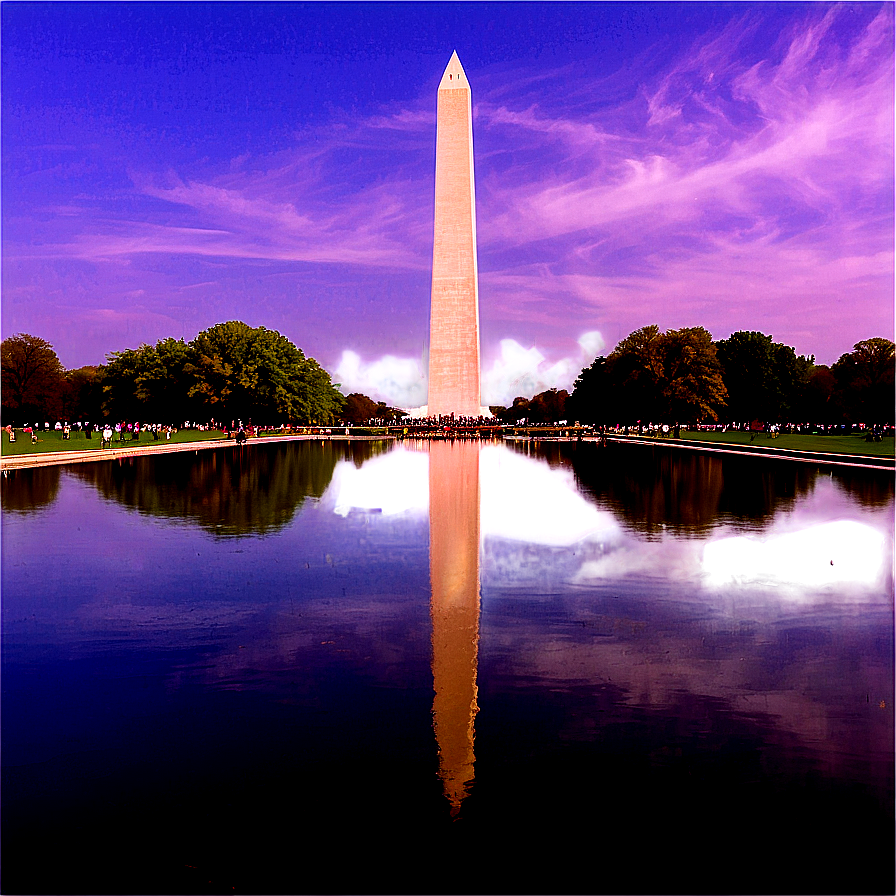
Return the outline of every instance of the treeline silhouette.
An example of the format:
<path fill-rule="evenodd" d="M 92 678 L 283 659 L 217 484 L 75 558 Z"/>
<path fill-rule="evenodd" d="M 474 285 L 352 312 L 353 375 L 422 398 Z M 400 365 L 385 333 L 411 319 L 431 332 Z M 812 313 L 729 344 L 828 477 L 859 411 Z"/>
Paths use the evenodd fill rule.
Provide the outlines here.
<path fill-rule="evenodd" d="M 894 342 L 880 337 L 863 340 L 828 367 L 757 331 L 738 331 L 718 342 L 701 326 L 663 331 L 655 324 L 629 333 L 608 356 L 601 356 L 580 372 L 571 395 L 566 389 L 549 389 L 531 397 L 517 396 L 509 406 L 491 406 L 492 413 L 503 423 L 550 423 L 559 421 L 616 424 L 643 422 L 836 423 L 849 422 L 892 424 L 894 413 Z M 263 425 L 395 422 L 405 411 L 356 392 L 344 397 L 321 366 L 278 332 L 233 321 L 206 329 L 190 342 L 171 339 L 110 354 L 106 364 L 65 371 L 49 342 L 26 333 L 2 341 L 2 423 L 16 425 L 38 421 L 136 420 L 165 423 L 254 421 Z"/>
<path fill-rule="evenodd" d="M 268 425 L 284 423 L 325 424 L 335 422 L 345 400 L 324 369 L 278 332 L 232 320 L 202 331 L 191 342 L 169 338 L 152 345 L 110 353 L 106 364 L 65 371 L 48 341 L 23 333 L 2 342 L 2 417 L 4 425 L 38 421 L 68 420 L 72 421 L 133 420 L 183 424 L 187 421 L 234 423 L 253 420 Z"/>
<path fill-rule="evenodd" d="M 494 414 L 506 422 L 544 423 L 562 420 L 609 424 L 657 421 L 688 423 L 711 422 L 819 423 L 830 424 L 845 422 L 892 423 L 894 412 L 894 342 L 880 337 L 859 342 L 830 367 L 815 364 L 814 356 L 797 356 L 793 348 L 773 341 L 772 337 L 755 331 L 739 331 L 715 343 L 707 331 L 698 327 L 662 332 L 654 325 L 637 330 L 621 341 L 609 356 L 599 357 L 577 377 L 572 394 L 552 388 L 529 399 L 517 397 L 509 408 L 491 407 Z"/>

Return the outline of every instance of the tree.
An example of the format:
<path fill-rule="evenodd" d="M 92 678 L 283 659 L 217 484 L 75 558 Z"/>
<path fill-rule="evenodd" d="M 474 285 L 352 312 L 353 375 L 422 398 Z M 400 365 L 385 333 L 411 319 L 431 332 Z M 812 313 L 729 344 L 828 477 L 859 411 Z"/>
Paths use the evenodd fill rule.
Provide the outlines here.
<path fill-rule="evenodd" d="M 344 400 L 326 373 L 314 359 L 308 358 L 282 334 L 262 327 L 253 328 L 242 322 L 232 321 L 214 326 L 198 334 L 190 343 L 169 338 L 149 346 L 112 353 L 103 373 L 106 412 L 117 418 L 163 421 L 203 420 L 236 421 L 315 423 L 332 423 Z"/>
<path fill-rule="evenodd" d="M 894 343 L 886 338 L 876 337 L 855 344 L 853 354 L 861 375 L 870 386 L 881 385 L 888 386 L 894 382 Z"/>
<path fill-rule="evenodd" d="M 855 343 L 853 351 L 842 355 L 831 369 L 837 384 L 832 399 L 844 419 L 860 422 L 892 422 L 894 415 L 894 343 L 888 339 L 877 337 Z"/>
<path fill-rule="evenodd" d="M 749 422 L 756 419 L 771 420 L 771 388 L 773 348 L 772 337 L 756 331 L 736 331 L 727 339 L 716 343 L 717 355 L 723 371 L 723 378 L 728 394 L 728 416 L 732 421 Z"/>
<path fill-rule="evenodd" d="M 40 417 L 58 417 L 61 396 L 65 383 L 63 368 L 51 344 L 42 338 L 23 333 L 4 339 L 0 345 L 0 369 L 2 373 L 2 384 L 4 417 L 12 416 L 21 422 Z"/>
<path fill-rule="evenodd" d="M 814 357 L 797 356 L 793 347 L 772 341 L 772 336 L 755 331 L 737 331 L 727 339 L 716 343 L 718 357 L 723 369 L 723 378 L 728 394 L 728 415 L 731 420 L 746 422 L 758 419 L 765 421 L 783 421 L 806 415 L 802 409 L 802 401 L 814 363 Z"/>
<path fill-rule="evenodd" d="M 557 422 L 566 419 L 566 406 L 569 393 L 565 390 L 559 390 L 552 388 L 536 395 L 528 404 L 528 411 L 527 415 L 530 422 L 541 423 Z"/>
<path fill-rule="evenodd" d="M 377 416 L 377 403 L 367 396 L 359 393 L 352 393 L 345 398 L 344 405 L 341 414 L 341 420 L 347 423 L 357 424 L 364 423 Z"/>
<path fill-rule="evenodd" d="M 375 418 L 388 422 L 394 422 L 400 419 L 406 415 L 405 411 L 401 409 L 392 407 L 382 400 L 376 403 L 376 409 L 374 413 Z"/>
<path fill-rule="evenodd" d="M 156 421 L 173 420 L 177 421 L 196 419 L 197 404 L 189 394 L 196 382 L 191 368 L 195 362 L 196 353 L 192 343 L 185 343 L 183 339 L 165 338 L 155 345 L 155 363 L 151 372 L 147 371 L 140 384 L 149 399 L 150 396 L 154 404 L 148 418 Z"/>
<path fill-rule="evenodd" d="M 607 359 L 610 384 L 613 393 L 610 408 L 625 411 L 624 417 L 630 420 L 650 420 L 664 416 L 662 405 L 662 379 L 663 375 L 661 349 L 662 335 L 655 324 L 636 330 L 620 342 Z"/>
<path fill-rule="evenodd" d="M 606 357 L 600 356 L 588 367 L 583 369 L 575 382 L 573 391 L 568 400 L 567 405 L 568 412 L 574 420 L 585 422 L 607 422 L 617 416 L 614 412 L 615 403 L 609 364 Z"/>
<path fill-rule="evenodd" d="M 261 327 L 253 328 L 242 322 L 233 321 L 216 325 L 200 333 L 190 344 L 195 353 L 194 361 L 184 369 L 195 377 L 195 383 L 189 391 L 190 398 L 198 399 L 207 417 L 226 421 L 240 419 L 270 422 L 287 421 L 302 423 L 332 423 L 342 407 L 343 398 L 331 382 L 329 376 L 314 359 L 308 358 L 289 340 L 278 332 Z"/>
<path fill-rule="evenodd" d="M 508 408 L 504 408 L 497 412 L 492 408 L 491 409 L 502 422 L 509 423 L 516 423 L 529 417 L 529 411 L 530 401 L 524 397 L 520 396 L 513 399 L 512 405 Z"/>
<path fill-rule="evenodd" d="M 182 340 L 164 339 L 154 346 L 143 345 L 138 348 L 112 353 L 103 371 L 104 411 L 115 419 L 141 419 L 155 421 L 181 421 L 193 418 L 199 404 L 189 397 L 196 381 L 193 369 L 196 351 Z"/>
<path fill-rule="evenodd" d="M 722 376 L 722 371 L 710 333 L 701 326 L 667 331 L 660 339 L 659 352 L 662 362 L 660 377 L 664 416 L 674 420 L 717 420 L 719 411 L 726 405 L 727 393 Z"/>
<path fill-rule="evenodd" d="M 102 417 L 102 375 L 101 368 L 90 365 L 67 371 L 65 375 L 66 384 L 63 393 L 62 419 L 98 422 Z"/>
<path fill-rule="evenodd" d="M 710 334 L 702 327 L 671 330 L 663 334 L 655 324 L 637 330 L 622 340 L 607 358 L 599 358 L 578 377 L 570 402 L 572 415 L 578 419 L 591 422 L 632 422 L 664 419 L 671 420 L 714 420 L 725 405 L 727 396 L 715 347 Z"/>
<path fill-rule="evenodd" d="M 814 367 L 814 356 L 797 356 L 793 348 L 776 342 L 773 346 L 771 386 L 772 415 L 770 419 L 781 421 L 794 421 L 801 417 L 801 409 L 811 373 Z"/>
<path fill-rule="evenodd" d="M 834 406 L 831 402 L 831 398 L 836 388 L 837 382 L 829 367 L 821 364 L 813 367 L 808 377 L 806 387 L 803 393 L 799 416 L 801 420 L 809 422 L 822 423 L 832 422 L 837 415 Z"/>

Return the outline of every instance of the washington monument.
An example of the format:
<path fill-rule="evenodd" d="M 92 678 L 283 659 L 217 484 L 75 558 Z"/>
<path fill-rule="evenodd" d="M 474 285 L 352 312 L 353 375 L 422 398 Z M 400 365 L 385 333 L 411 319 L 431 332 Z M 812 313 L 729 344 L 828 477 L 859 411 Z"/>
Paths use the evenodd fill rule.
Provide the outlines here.
<path fill-rule="evenodd" d="M 483 413 L 480 401 L 480 358 L 478 284 L 471 92 L 463 67 L 454 51 L 439 84 L 437 106 L 434 231 L 427 414 L 477 416 Z"/>

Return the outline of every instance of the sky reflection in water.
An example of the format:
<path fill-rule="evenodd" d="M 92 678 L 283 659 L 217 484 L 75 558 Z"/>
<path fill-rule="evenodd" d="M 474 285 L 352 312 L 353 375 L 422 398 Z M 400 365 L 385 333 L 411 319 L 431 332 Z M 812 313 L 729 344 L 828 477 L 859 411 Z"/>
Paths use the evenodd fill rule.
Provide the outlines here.
<path fill-rule="evenodd" d="M 541 852 L 555 839 L 587 851 L 598 831 L 580 818 L 586 805 L 619 822 L 598 835 L 630 867 L 644 847 L 658 859 L 648 878 L 608 879 L 604 892 L 720 892 L 726 871 L 704 860 L 704 885 L 674 859 L 697 838 L 711 849 L 748 839 L 772 861 L 787 832 L 826 850 L 861 849 L 874 855 L 860 870 L 838 860 L 802 879 L 809 891 L 826 881 L 889 885 L 892 865 L 892 601 L 893 488 L 890 476 L 694 456 L 669 450 L 572 444 L 533 449 L 459 442 L 403 445 L 320 443 L 28 471 L 3 480 L 3 732 L 5 845 L 25 863 L 70 812 L 81 820 L 68 857 L 112 840 L 123 857 L 101 872 L 86 859 L 79 872 L 90 890 L 128 892 L 128 868 L 152 851 L 153 891 L 190 891 L 190 869 L 245 892 L 434 890 L 379 866 L 395 837 L 424 849 L 432 838 L 469 838 L 470 848 L 496 829 L 516 831 L 499 876 L 466 887 L 463 877 L 441 877 L 449 891 L 568 891 Z M 285 836 L 276 823 L 284 799 L 316 822 L 305 842 L 329 857 L 328 829 L 340 830 L 346 848 L 369 861 L 365 877 L 346 868 L 296 884 L 287 849 L 261 870 L 256 858 Z M 787 881 L 739 868 L 738 885 L 751 892 L 793 892 Z M 119 843 L 115 811 L 134 825 Z M 750 820 L 750 806 L 763 808 L 762 832 Z M 675 805 L 676 826 L 655 825 Z M 6 878 L 15 885 L 16 864 L 7 861 Z"/>
<path fill-rule="evenodd" d="M 886 513 L 872 514 L 851 502 L 832 478 L 820 477 L 798 509 L 773 515 L 759 530 L 740 535 L 741 527 L 720 521 L 705 539 L 673 537 L 660 539 L 659 545 L 634 537 L 620 525 L 613 513 L 590 502 L 579 492 L 573 472 L 517 453 L 502 445 L 486 445 L 479 454 L 481 532 L 483 540 L 556 547 L 576 547 L 575 556 L 583 559 L 577 571 L 567 578 L 580 585 L 637 573 L 656 575 L 663 569 L 670 577 L 691 582 L 710 595 L 722 588 L 772 588 L 775 597 L 879 600 L 887 591 L 891 542 L 886 526 Z M 352 510 L 390 514 L 425 513 L 429 506 L 428 453 L 401 447 L 358 468 L 344 461 L 336 466 L 331 487 L 336 512 L 344 516 Z"/>

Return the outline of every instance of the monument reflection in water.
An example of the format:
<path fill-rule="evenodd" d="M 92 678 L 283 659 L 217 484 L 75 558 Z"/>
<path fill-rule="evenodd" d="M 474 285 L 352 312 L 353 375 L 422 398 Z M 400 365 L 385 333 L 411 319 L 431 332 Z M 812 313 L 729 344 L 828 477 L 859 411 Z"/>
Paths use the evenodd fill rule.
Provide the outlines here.
<path fill-rule="evenodd" d="M 434 689 L 433 722 L 439 749 L 439 770 L 453 815 L 457 815 L 474 774 L 474 727 L 477 710 L 477 674 L 480 604 L 479 557 L 480 539 L 479 452 L 476 443 L 463 442 L 431 442 L 429 454 L 429 499 L 433 685 Z"/>
<path fill-rule="evenodd" d="M 2 480 L 3 596 L 3 892 L 656 892 L 888 892 L 893 887 L 893 480 L 888 474 L 694 454 L 656 446 L 409 444 L 326 442 L 266 446 L 17 472 Z"/>

